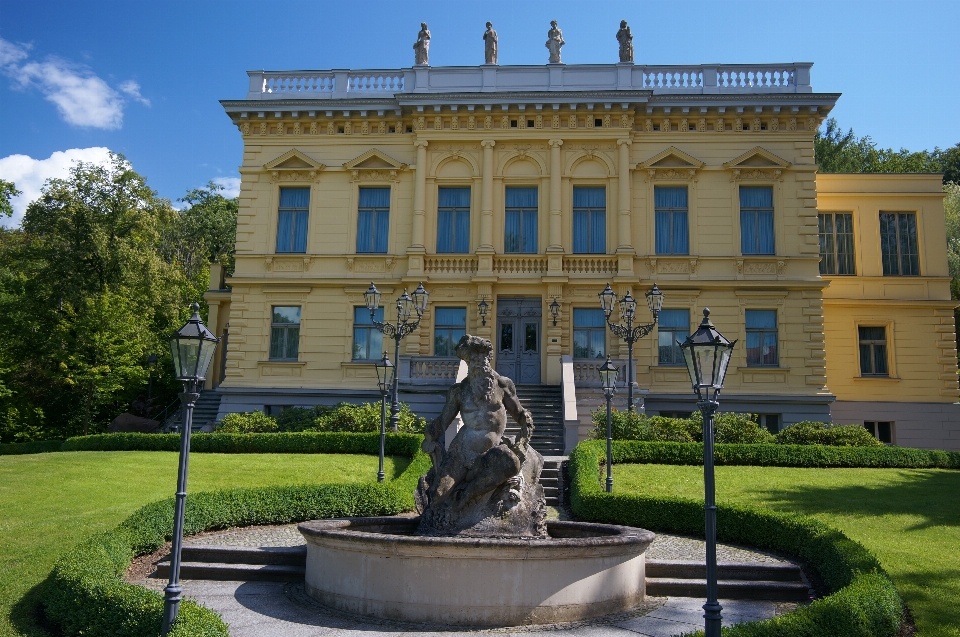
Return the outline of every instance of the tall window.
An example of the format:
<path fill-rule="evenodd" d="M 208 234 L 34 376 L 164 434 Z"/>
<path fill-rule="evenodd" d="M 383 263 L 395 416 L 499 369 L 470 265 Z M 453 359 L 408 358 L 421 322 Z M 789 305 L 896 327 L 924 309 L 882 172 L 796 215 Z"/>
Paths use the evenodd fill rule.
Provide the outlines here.
<path fill-rule="evenodd" d="M 574 326 L 573 337 L 574 341 L 573 354 L 574 358 L 585 359 L 603 359 L 606 355 L 605 341 L 606 335 L 606 327 L 603 309 L 573 309 Z"/>
<path fill-rule="evenodd" d="M 276 248 L 276 253 L 306 253 L 306 244 L 308 224 L 310 188 L 281 188 L 278 218 L 278 226 Z"/>
<path fill-rule="evenodd" d="M 469 253 L 470 213 L 470 188 L 438 188 L 437 253 Z"/>
<path fill-rule="evenodd" d="M 434 356 L 455 356 L 455 348 L 460 338 L 464 336 L 466 324 L 466 308 L 436 308 L 434 336 Z"/>
<path fill-rule="evenodd" d="M 888 276 L 911 276 L 920 274 L 916 217 L 914 213 L 892 213 L 880 212 L 880 232 L 883 275 Z"/>
<path fill-rule="evenodd" d="M 386 253 L 388 244 L 390 192 L 390 187 L 384 188 L 359 188 L 359 196 L 357 242 L 356 251 L 360 253 Z"/>
<path fill-rule="evenodd" d="M 741 186 L 739 190 L 740 202 L 741 237 L 741 250 L 743 255 L 775 255 L 774 240 L 773 197 L 772 187 L 747 187 Z"/>
<path fill-rule="evenodd" d="M 574 187 L 573 192 L 573 253 L 581 253 L 602 254 L 606 253 L 605 188 Z"/>
<path fill-rule="evenodd" d="M 858 326 L 859 339 L 860 367 L 862 376 L 888 376 L 886 333 L 886 327 L 872 327 Z"/>
<path fill-rule="evenodd" d="M 298 357 L 298 348 L 299 340 L 301 307 L 287 307 L 273 306 L 272 311 L 272 319 L 270 345 L 270 360 L 279 360 L 296 361 Z"/>
<path fill-rule="evenodd" d="M 824 213 L 818 215 L 820 255 L 820 274 L 835 275 L 855 275 L 854 246 L 852 213 Z"/>
<path fill-rule="evenodd" d="M 663 309 L 658 316 L 658 363 L 664 365 L 684 365 L 684 360 L 681 351 L 676 341 L 683 342 L 689 334 L 689 310 Z"/>
<path fill-rule="evenodd" d="M 537 231 L 538 223 L 537 200 L 538 193 L 537 188 L 524 188 L 512 187 L 506 189 L 504 252 L 509 253 L 537 253 Z"/>
<path fill-rule="evenodd" d="M 382 354 L 382 335 L 373 324 L 369 310 L 365 307 L 356 307 L 354 318 L 353 360 L 375 360 L 380 358 Z M 377 309 L 374 316 L 377 321 L 383 321 L 383 307 Z"/>
<path fill-rule="evenodd" d="M 778 345 L 777 318 L 775 310 L 746 310 L 747 366 L 775 366 L 779 365 L 778 356 Z"/>
<path fill-rule="evenodd" d="M 656 248 L 656 254 L 689 254 L 688 233 L 688 192 L 686 187 L 654 187 L 655 204 Z"/>

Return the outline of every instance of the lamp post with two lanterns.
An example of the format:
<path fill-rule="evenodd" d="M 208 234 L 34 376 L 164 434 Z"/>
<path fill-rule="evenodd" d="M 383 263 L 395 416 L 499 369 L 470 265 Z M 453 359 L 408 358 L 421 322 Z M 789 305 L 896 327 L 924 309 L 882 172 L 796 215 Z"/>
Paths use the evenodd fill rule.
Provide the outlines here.
<path fill-rule="evenodd" d="M 656 284 L 645 295 L 648 308 L 653 318 L 653 322 L 649 324 L 634 326 L 637 302 L 629 292 L 620 300 L 608 283 L 605 288 L 599 295 L 600 300 L 607 324 L 611 331 L 628 344 L 628 364 L 626 378 L 628 389 L 628 411 L 634 411 L 634 395 L 635 373 L 633 359 L 633 351 L 634 343 L 650 333 L 657 324 L 658 316 L 663 304 L 663 296 Z M 619 304 L 620 321 L 626 320 L 626 324 L 620 323 L 612 323 L 610 319 L 614 307 Z"/>
<path fill-rule="evenodd" d="M 380 435 L 379 460 L 379 470 L 377 476 L 378 482 L 383 482 L 385 478 L 384 467 L 385 440 L 386 422 L 386 403 L 387 397 L 390 393 L 393 385 L 396 369 L 389 359 L 386 352 L 384 351 L 382 359 L 375 364 L 378 380 L 378 385 L 381 395 L 381 412 Z"/>
<path fill-rule="evenodd" d="M 714 415 L 719 407 L 718 398 L 736 341 L 731 342 L 720 333 L 709 319 L 710 309 L 703 309 L 704 317 L 698 329 L 682 343 L 677 342 L 681 349 L 694 392 L 703 416 L 703 438 L 704 460 L 706 561 L 707 581 L 707 601 L 703 606 L 705 613 L 705 637 L 720 637 L 722 607 L 717 600 L 718 594 L 716 552 L 716 516 L 714 462 Z"/>
<path fill-rule="evenodd" d="M 183 383 L 184 390 L 181 396 L 184 412 L 178 470 L 174 525 L 171 550 L 169 583 L 164 590 L 165 596 L 162 623 L 162 635 L 167 636 L 176 620 L 182 595 L 182 587 L 180 583 L 180 572 L 186 492 L 193 410 L 199 395 L 200 388 L 214 355 L 219 339 L 207 329 L 199 315 L 199 305 L 195 303 L 191 306 L 192 316 L 183 327 L 170 337 L 170 344 L 176 378 Z"/>
<path fill-rule="evenodd" d="M 410 297 L 405 288 L 403 294 L 396 300 L 397 316 L 396 323 L 383 322 L 375 320 L 375 314 L 380 305 L 381 294 L 372 281 L 370 286 L 364 294 L 365 305 L 370 312 L 371 320 L 374 326 L 384 335 L 395 340 L 395 360 L 399 362 L 400 343 L 403 338 L 417 329 L 427 305 L 429 294 L 423 287 L 422 281 Z M 398 375 L 394 374 L 393 379 L 391 413 L 391 430 L 397 432 L 400 408 L 398 396 Z"/>
<path fill-rule="evenodd" d="M 606 483 L 606 492 L 613 492 L 612 461 L 612 432 L 611 401 L 616 391 L 616 385 L 619 374 L 619 370 L 612 362 L 608 355 L 606 362 L 599 368 L 598 372 L 600 376 L 604 395 L 606 399 L 606 466 L 607 470 Z"/>

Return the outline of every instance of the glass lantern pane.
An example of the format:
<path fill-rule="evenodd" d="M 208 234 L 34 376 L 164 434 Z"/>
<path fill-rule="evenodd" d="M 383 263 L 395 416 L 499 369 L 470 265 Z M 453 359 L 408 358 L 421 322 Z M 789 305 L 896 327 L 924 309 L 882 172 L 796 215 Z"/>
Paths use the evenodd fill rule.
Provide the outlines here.
<path fill-rule="evenodd" d="M 685 365 L 686 365 L 692 387 L 697 385 L 697 373 L 695 368 L 692 348 L 688 347 L 682 347 L 682 343 L 677 340 L 677 344 L 683 356 Z"/>
<path fill-rule="evenodd" d="M 717 370 L 716 348 L 712 347 L 700 347 L 698 353 L 700 373 L 701 374 L 700 383 L 701 387 L 709 387 L 713 385 L 713 381 Z"/>
<path fill-rule="evenodd" d="M 182 375 L 181 370 L 181 362 L 179 356 L 178 339 L 174 338 L 170 339 L 170 344 L 172 359 L 174 364 L 175 372 L 175 377 L 179 379 Z"/>
<path fill-rule="evenodd" d="M 732 351 L 732 346 L 722 347 L 720 353 L 721 359 L 718 374 L 715 379 L 716 383 L 716 388 L 719 389 L 722 387 L 731 357 Z"/>
<path fill-rule="evenodd" d="M 203 340 L 201 347 L 201 355 L 197 372 L 198 377 L 205 378 L 216 351 L 217 341 Z"/>
<path fill-rule="evenodd" d="M 181 369 L 180 378 L 195 378 L 200 352 L 199 342 L 194 340 L 179 339 L 179 344 Z"/>

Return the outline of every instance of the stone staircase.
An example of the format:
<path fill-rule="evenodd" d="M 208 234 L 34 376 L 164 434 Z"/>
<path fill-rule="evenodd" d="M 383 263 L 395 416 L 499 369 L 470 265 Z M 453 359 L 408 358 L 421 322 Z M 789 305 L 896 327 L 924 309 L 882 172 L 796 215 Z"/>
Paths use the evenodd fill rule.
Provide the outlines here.
<path fill-rule="evenodd" d="M 306 546 L 280 547 L 206 546 L 191 545 L 186 543 L 182 546 L 180 575 L 182 579 L 233 581 L 302 581 L 304 577 L 306 558 Z M 157 564 L 156 577 L 168 578 L 170 574 L 169 557 Z"/>
<path fill-rule="evenodd" d="M 565 446 L 562 404 L 562 390 L 560 386 L 535 385 L 517 385 L 517 393 L 522 406 L 533 414 L 534 431 L 530 445 L 544 456 L 563 456 Z M 507 434 L 516 435 L 520 432 L 515 423 L 508 416 Z"/>
<path fill-rule="evenodd" d="M 540 478 L 540 482 L 543 488 L 547 506 L 557 507 L 565 502 L 564 495 L 565 484 L 563 468 L 563 464 L 567 458 L 560 456 L 545 456 L 543 469 Z"/>
<path fill-rule="evenodd" d="M 798 566 L 788 563 L 718 563 L 718 590 L 720 599 L 738 599 L 792 601 L 810 600 L 813 592 Z M 704 563 L 688 561 L 646 560 L 646 594 L 655 596 L 706 597 L 706 567 Z"/>
<path fill-rule="evenodd" d="M 218 413 L 221 400 L 221 396 L 218 392 L 211 390 L 205 390 L 200 393 L 200 397 L 195 405 L 192 418 L 192 431 L 197 432 L 206 425 L 215 423 Z"/>

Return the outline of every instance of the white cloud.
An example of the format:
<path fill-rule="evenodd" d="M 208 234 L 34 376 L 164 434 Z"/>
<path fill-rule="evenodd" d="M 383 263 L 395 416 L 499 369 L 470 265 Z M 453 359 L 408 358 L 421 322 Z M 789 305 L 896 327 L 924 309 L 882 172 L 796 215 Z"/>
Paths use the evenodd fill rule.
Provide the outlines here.
<path fill-rule="evenodd" d="M 109 158 L 109 149 L 102 147 L 91 147 L 89 148 L 78 148 L 54 152 L 48 159 L 34 159 L 26 155 L 17 154 L 0 158 L 0 178 L 13 183 L 23 194 L 12 199 L 14 214 L 12 218 L 0 217 L 0 225 L 11 227 L 20 225 L 27 205 L 40 197 L 42 187 L 46 180 L 52 178 L 65 178 L 73 164 L 78 161 L 100 164 L 106 163 Z"/>
<path fill-rule="evenodd" d="M 214 183 L 224 188 L 221 194 L 227 198 L 234 198 L 239 196 L 240 190 L 241 179 L 237 177 L 219 177 L 212 180 Z"/>
<path fill-rule="evenodd" d="M 55 104 L 63 119 L 68 123 L 75 126 L 108 129 L 118 129 L 122 126 L 123 112 L 126 101 L 121 92 L 136 101 L 149 106 L 149 101 L 140 94 L 140 86 L 132 79 L 119 84 L 120 93 L 88 68 L 56 57 L 51 57 L 42 62 L 32 61 L 23 62 L 29 57 L 28 46 L 15 44 L 0 38 L 0 70 L 13 79 L 15 86 L 20 89 L 34 88 L 40 91 L 47 100 Z"/>

